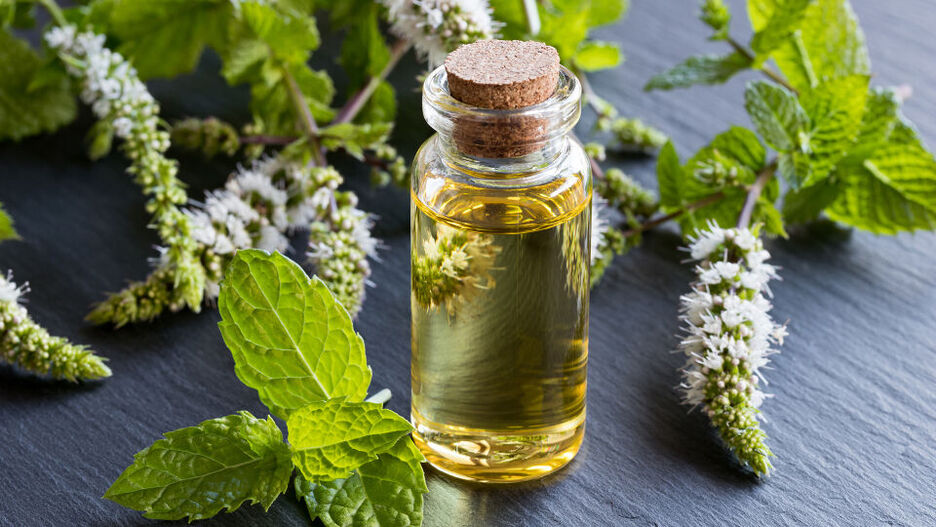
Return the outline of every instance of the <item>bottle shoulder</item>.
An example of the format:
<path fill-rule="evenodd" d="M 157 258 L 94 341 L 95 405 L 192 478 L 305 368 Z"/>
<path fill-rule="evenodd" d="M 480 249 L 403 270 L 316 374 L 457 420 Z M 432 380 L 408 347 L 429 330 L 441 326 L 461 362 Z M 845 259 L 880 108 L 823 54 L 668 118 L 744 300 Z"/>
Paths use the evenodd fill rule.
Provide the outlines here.
<path fill-rule="evenodd" d="M 414 158 L 411 189 L 414 205 L 437 220 L 474 230 L 493 232 L 523 232 L 550 227 L 576 215 L 590 202 L 592 188 L 590 164 L 582 146 L 569 138 L 560 152 L 552 159 L 529 170 L 515 171 L 506 162 L 503 170 L 487 165 L 488 170 L 480 170 L 475 166 L 464 166 L 445 153 L 439 137 L 434 135 L 424 143 Z"/>

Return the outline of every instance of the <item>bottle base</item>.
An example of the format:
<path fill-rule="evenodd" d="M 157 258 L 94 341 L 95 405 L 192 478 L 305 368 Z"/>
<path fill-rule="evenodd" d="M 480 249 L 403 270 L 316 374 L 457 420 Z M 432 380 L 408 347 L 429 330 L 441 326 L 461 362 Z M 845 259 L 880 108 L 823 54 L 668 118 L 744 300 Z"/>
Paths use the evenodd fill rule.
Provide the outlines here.
<path fill-rule="evenodd" d="M 560 425 L 537 431 L 519 434 L 514 431 L 494 431 L 442 425 L 429 422 L 413 411 L 411 419 L 414 426 L 413 440 L 431 465 L 441 472 L 460 479 L 486 483 L 513 483 L 541 478 L 562 468 L 574 458 L 582 444 L 585 426 L 585 413 Z"/>

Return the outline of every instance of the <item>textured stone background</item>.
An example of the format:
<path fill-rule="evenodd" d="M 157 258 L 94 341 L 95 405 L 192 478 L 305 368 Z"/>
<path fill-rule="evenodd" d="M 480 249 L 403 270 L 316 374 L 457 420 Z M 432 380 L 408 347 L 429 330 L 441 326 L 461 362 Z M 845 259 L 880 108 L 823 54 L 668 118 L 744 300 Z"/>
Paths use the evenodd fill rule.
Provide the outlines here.
<path fill-rule="evenodd" d="M 775 317 L 790 320 L 791 337 L 768 373 L 773 399 L 764 404 L 777 475 L 759 483 L 738 470 L 699 414 L 687 415 L 674 390 L 682 358 L 666 352 L 675 346 L 677 299 L 692 278 L 673 233 L 653 232 L 641 249 L 617 260 L 593 298 L 588 432 L 584 449 L 571 467 L 544 481 L 507 488 L 478 488 L 430 474 L 425 526 L 520 525 L 936 525 L 936 236 L 929 234 L 886 238 L 819 225 L 771 245 L 785 281 L 776 284 Z M 45 382 L 0 366 L 0 525 L 144 525 L 148 520 L 99 497 L 138 451 L 167 431 L 243 409 L 263 413 L 255 394 L 235 380 L 232 361 L 218 333 L 216 311 L 168 316 L 154 323 L 115 331 L 87 326 L 81 319 L 103 293 L 145 276 L 155 237 L 147 228 L 142 196 L 124 172 L 125 161 L 115 154 L 93 165 L 84 156 L 83 135 L 92 121 L 86 110 L 77 123 L 54 135 L 0 146 L 0 199 L 9 206 L 24 240 L 0 245 L 0 263 L 34 285 L 28 308 L 50 330 L 90 345 L 109 358 L 115 375 L 104 383 L 80 386 Z M 683 157 L 732 123 L 747 124 L 741 97 L 749 73 L 723 87 L 645 94 L 640 88 L 650 75 L 694 53 L 722 51 L 695 19 L 695 2 L 635 0 L 627 20 L 599 32 L 599 38 L 620 41 L 629 60 L 623 68 L 593 76 L 596 88 L 627 114 L 638 115 L 671 133 Z M 380 214 L 379 235 L 387 242 L 357 328 L 366 340 L 376 388 L 389 386 L 395 395 L 388 406 L 405 415 L 409 404 L 408 216 L 407 193 L 394 189 L 369 190 L 365 175 L 348 173 L 362 195 L 364 208 Z M 868 37 L 877 84 L 912 83 L 916 92 L 905 108 L 931 143 L 936 143 L 935 41 L 936 11 L 931 0 L 853 1 Z M 216 74 L 218 62 L 209 56 L 195 75 L 151 85 L 167 118 L 212 114 L 242 123 L 248 94 L 226 86 Z M 408 156 L 427 135 L 413 79 L 418 67 L 410 57 L 392 77 L 401 94 L 401 119 L 394 140 Z M 267 514 L 252 506 L 212 520 L 215 525 L 308 525 L 306 512 L 287 494 Z M 182 176 L 195 196 L 223 182 L 231 164 L 182 155 Z M 614 161 L 652 185 L 654 161 L 642 157 Z M 316 57 L 325 67 L 337 49 L 332 41 Z M 740 14 L 733 27 L 746 34 L 746 20 Z"/>

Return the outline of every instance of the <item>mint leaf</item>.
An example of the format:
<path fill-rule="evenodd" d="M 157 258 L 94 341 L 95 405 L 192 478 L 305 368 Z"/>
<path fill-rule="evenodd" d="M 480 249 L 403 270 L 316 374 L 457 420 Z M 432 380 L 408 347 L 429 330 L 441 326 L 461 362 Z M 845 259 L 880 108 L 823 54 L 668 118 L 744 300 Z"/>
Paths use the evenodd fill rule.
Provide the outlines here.
<path fill-rule="evenodd" d="M 587 7 L 588 17 L 587 22 L 589 27 L 592 28 L 615 23 L 626 13 L 629 7 L 629 0 L 587 0 Z M 551 2 L 554 4 L 563 4 L 567 10 L 581 9 L 584 2 L 580 0 L 562 0 Z"/>
<path fill-rule="evenodd" d="M 797 190 L 790 190 L 784 196 L 782 214 L 785 221 L 792 224 L 805 223 L 817 219 L 824 209 L 834 202 L 839 193 L 839 185 L 827 178 L 811 186 Z"/>
<path fill-rule="evenodd" d="M 17 140 L 44 132 L 51 132 L 70 122 L 75 118 L 77 107 L 67 76 L 60 76 L 53 81 L 36 89 L 30 89 L 30 84 L 38 73 L 44 70 L 42 61 L 26 42 L 16 38 L 4 30 L 0 30 L 0 47 L 3 51 L 0 55 L 0 140 L 10 139 Z"/>
<path fill-rule="evenodd" d="M 425 459 L 409 438 L 404 436 L 390 449 L 379 455 L 377 460 L 362 465 L 348 478 L 316 484 L 311 483 L 300 474 L 296 475 L 295 486 L 297 497 L 305 503 L 311 518 L 319 517 L 327 527 L 349 527 L 363 525 L 378 527 L 420 525 L 422 520 L 423 494 L 428 491 L 421 463 Z"/>
<path fill-rule="evenodd" d="M 616 67 L 622 62 L 623 58 L 620 48 L 616 43 L 592 41 L 586 41 L 578 49 L 572 59 L 576 67 L 587 72 Z"/>
<path fill-rule="evenodd" d="M 803 19 L 806 9 L 813 0 L 776 0 L 776 6 L 773 10 L 769 19 L 765 21 L 763 27 L 756 32 L 751 41 L 751 48 L 759 55 L 767 54 L 785 42 Z"/>
<path fill-rule="evenodd" d="M 402 437 L 412 430 L 411 425 L 400 416 L 376 403 L 352 402 L 342 396 L 322 402 L 312 403 L 292 413 L 287 422 L 293 462 L 305 478 L 313 482 L 319 482 L 349 477 L 351 471 L 369 462 L 377 459 L 377 455 L 388 450 Z"/>
<path fill-rule="evenodd" d="M 211 46 L 219 50 L 224 49 L 234 11 L 233 4 L 230 0 L 114 0 L 103 3 L 100 9 L 109 33 L 120 41 L 118 51 L 132 60 L 141 78 L 172 77 L 194 70 L 205 46 Z"/>
<path fill-rule="evenodd" d="M 783 217 L 772 201 L 761 196 L 756 203 L 752 216 L 752 223 L 759 223 L 763 225 L 767 233 L 771 235 L 775 235 L 787 238 L 788 234 L 785 230 L 783 222 Z"/>
<path fill-rule="evenodd" d="M 866 75 L 870 73 L 870 64 L 863 34 L 848 0 L 816 0 L 807 9 L 797 28 L 785 43 L 773 50 L 770 54 L 791 84 L 799 90 L 815 86 L 827 79 L 855 74 Z M 753 29 L 758 32 L 764 29 L 777 11 L 786 4 L 776 0 L 748 0 L 748 10 Z"/>
<path fill-rule="evenodd" d="M 861 163 L 844 163 L 837 168 L 835 176 L 840 181 L 842 189 L 834 203 L 826 211 L 828 216 L 837 221 L 879 234 L 894 234 L 900 231 L 936 228 L 936 161 L 909 126 L 899 122 L 892 133 L 888 144 L 878 148 Z"/>
<path fill-rule="evenodd" d="M 764 168 L 766 163 L 766 150 L 757 135 L 753 132 L 745 128 L 733 125 L 729 130 L 717 135 L 710 144 L 709 148 L 719 151 L 732 158 L 754 172 L 758 172 Z"/>
<path fill-rule="evenodd" d="M 363 12 L 358 12 L 351 20 L 351 26 L 342 44 L 339 62 L 349 78 L 348 90 L 353 91 L 359 89 L 366 83 L 369 77 L 377 76 L 389 61 L 390 53 L 379 27 L 379 4 L 375 2 L 368 2 L 363 8 Z"/>
<path fill-rule="evenodd" d="M 845 154 L 860 131 L 867 100 L 869 77 L 862 75 L 852 75 L 826 81 L 811 89 L 805 90 L 800 97 L 800 103 L 811 121 L 807 133 L 809 161 L 807 174 L 797 173 L 796 178 L 790 182 L 795 186 L 808 185 L 828 176 L 829 172 Z"/>
<path fill-rule="evenodd" d="M 4 208 L 2 203 L 0 203 L 0 241 L 20 238 L 14 228 L 12 219 Z"/>
<path fill-rule="evenodd" d="M 664 209 L 677 208 L 683 204 L 682 193 L 682 184 L 685 177 L 679 158 L 672 141 L 667 141 L 658 154 L 657 169 L 657 177 L 659 192 L 659 200 L 660 204 Z"/>
<path fill-rule="evenodd" d="M 808 126 L 809 118 L 794 94 L 780 86 L 761 81 L 756 81 L 748 84 L 745 93 L 745 107 L 759 133 L 772 147 L 781 152 L 794 150 L 800 146 L 801 138 L 800 134 Z"/>
<path fill-rule="evenodd" d="M 245 410 L 237 414 L 205 421 L 199 425 L 165 433 L 165 437 L 135 455 L 133 464 L 127 468 L 103 496 L 125 507 L 144 512 L 144 516 L 151 519 L 176 520 L 187 516 L 190 521 L 214 516 L 226 508 L 230 513 L 246 501 L 260 504 L 267 510 L 276 498 L 286 490 L 293 470 L 288 446 L 283 442 L 282 434 L 271 418 L 258 419 Z"/>
<path fill-rule="evenodd" d="M 294 411 L 311 403 L 345 395 L 351 400 L 363 400 L 371 378 L 371 372 L 366 363 L 363 340 L 353 329 L 350 317 L 319 278 L 314 277 L 310 280 L 300 266 L 278 253 L 271 254 L 258 250 L 242 250 L 237 252 L 226 270 L 219 297 L 219 310 L 222 317 L 219 327 L 225 342 L 232 353 L 238 378 L 246 385 L 257 390 L 261 399 L 275 415 L 286 418 Z"/>
<path fill-rule="evenodd" d="M 651 78 L 645 86 L 643 90 L 667 90 L 677 88 L 684 88 L 698 84 L 718 84 L 726 81 L 741 70 L 751 67 L 752 61 L 741 53 L 735 52 L 724 56 L 704 55 L 691 57 L 682 63 L 670 69 Z"/>

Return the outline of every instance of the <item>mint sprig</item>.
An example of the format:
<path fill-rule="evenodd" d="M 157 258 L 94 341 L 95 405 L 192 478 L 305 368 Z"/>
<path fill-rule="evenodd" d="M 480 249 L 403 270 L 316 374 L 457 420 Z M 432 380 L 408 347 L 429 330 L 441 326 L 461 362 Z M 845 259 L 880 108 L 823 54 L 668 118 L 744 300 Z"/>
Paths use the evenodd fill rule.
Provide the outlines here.
<path fill-rule="evenodd" d="M 427 490 L 422 469 L 423 458 L 407 436 L 412 427 L 405 419 L 375 403 L 363 401 L 370 378 L 361 338 L 354 331 L 349 315 L 319 279 L 307 276 L 298 265 L 279 254 L 255 250 L 237 251 L 221 285 L 219 305 L 223 319 L 219 326 L 235 358 L 238 376 L 259 393 L 262 401 L 276 414 L 287 419 L 288 444 L 283 442 L 283 434 L 271 417 L 259 419 L 246 412 L 207 421 L 200 425 L 173 431 L 136 455 L 133 463 L 114 483 L 104 497 L 156 519 L 201 519 L 236 509 L 245 502 L 261 504 L 266 510 L 288 487 L 290 477 L 298 469 L 296 489 L 313 518 L 320 515 L 327 525 L 355 525 L 365 517 L 373 525 L 420 525 L 422 516 L 422 496 Z M 354 502 L 354 509 L 342 510 L 343 502 Z"/>

